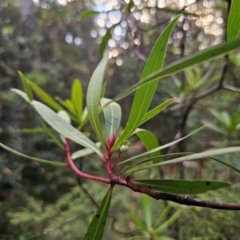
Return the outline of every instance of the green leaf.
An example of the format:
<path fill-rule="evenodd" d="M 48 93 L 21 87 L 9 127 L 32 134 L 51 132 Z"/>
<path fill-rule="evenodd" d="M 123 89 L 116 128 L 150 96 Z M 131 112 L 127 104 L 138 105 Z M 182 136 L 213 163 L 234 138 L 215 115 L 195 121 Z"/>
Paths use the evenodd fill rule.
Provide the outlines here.
<path fill-rule="evenodd" d="M 158 78 L 163 78 L 174 74 L 190 67 L 192 67 L 211 60 L 224 55 L 240 47 L 240 40 L 239 39 L 226 43 L 220 44 L 204 50 L 189 56 L 187 56 L 168 65 L 162 69 L 158 70 L 146 77 L 139 83 L 133 85 L 122 93 L 113 99 L 114 101 L 118 101 L 129 95 L 131 93 L 137 89 L 142 88 L 148 84 L 156 81 L 160 79 Z"/>
<path fill-rule="evenodd" d="M 42 159 L 29 156 L 21 153 L 17 151 L 12 149 L 1 143 L 0 142 L 0 147 L 1 147 L 6 150 L 12 153 L 21 157 L 29 159 L 37 162 L 49 164 L 60 166 L 66 166 L 66 164 L 65 163 L 50 161 L 51 160 L 46 160 Z"/>
<path fill-rule="evenodd" d="M 158 147 L 159 147 L 159 143 L 158 140 L 154 134 L 150 131 L 143 129 L 137 129 L 135 132 L 138 137 L 142 142 L 148 151 L 149 151 Z M 155 158 L 154 159 L 153 163 L 157 163 L 161 161 L 161 155 L 160 151 L 157 151 L 149 154 L 151 158 Z"/>
<path fill-rule="evenodd" d="M 146 85 L 145 88 L 138 89 L 135 95 L 130 114 L 127 124 L 123 132 L 117 140 L 112 149 L 113 150 L 117 149 L 121 144 L 125 140 L 134 132 L 141 123 L 148 109 L 151 102 L 158 82 L 156 81 Z M 140 81 L 140 85 L 144 80 L 145 78 L 158 69 L 161 69 L 164 61 L 166 51 L 169 38 L 174 27 L 180 16 L 177 16 L 173 21 L 169 23 L 169 24 L 158 39 L 152 50 L 144 69 Z M 154 79 L 158 81 L 158 78 Z"/>
<path fill-rule="evenodd" d="M 132 218 L 132 220 L 139 229 L 143 232 L 148 232 L 148 230 L 144 224 L 143 224 L 138 216 L 135 212 L 132 212 L 131 216 Z"/>
<path fill-rule="evenodd" d="M 87 105 L 88 117 L 93 129 L 98 137 L 103 143 L 104 141 L 100 123 L 99 116 L 99 108 L 103 79 L 106 66 L 108 59 L 108 52 L 106 52 L 103 58 L 95 70 L 90 80 L 88 87 L 86 101 L 87 99 Z"/>
<path fill-rule="evenodd" d="M 95 152 L 91 149 L 87 148 L 83 149 L 77 151 L 73 153 L 72 153 L 71 157 L 74 161 L 74 159 L 89 155 Z M 101 146 L 101 142 L 97 142 L 96 144 L 99 148 Z"/>
<path fill-rule="evenodd" d="M 30 101 L 34 100 L 33 99 L 33 95 L 30 87 L 28 83 L 28 81 L 23 74 L 19 71 L 20 72 L 18 72 L 23 84 L 25 93 L 26 93 Z"/>
<path fill-rule="evenodd" d="M 109 210 L 111 201 L 112 191 L 112 187 L 110 187 L 104 198 L 101 203 L 98 210 L 95 214 L 91 222 L 85 235 L 83 240 L 101 240 L 103 236 L 105 226 Z"/>
<path fill-rule="evenodd" d="M 172 103 L 176 98 L 172 98 L 159 105 L 145 114 L 144 119 L 143 117 L 141 124 L 139 125 L 141 125 L 149 120 L 165 109 L 168 105 Z"/>
<path fill-rule="evenodd" d="M 104 51 L 105 51 L 108 44 L 109 39 L 113 36 L 112 35 L 111 32 L 112 28 L 108 28 L 105 34 L 102 39 L 99 49 L 99 54 L 101 59 L 103 57 Z"/>
<path fill-rule="evenodd" d="M 212 157 L 209 158 L 220 163 L 226 166 L 239 173 L 240 175 L 240 169 L 237 168 L 233 166 L 232 165 L 225 162 L 219 159 Z"/>
<path fill-rule="evenodd" d="M 139 158 L 146 155 L 156 152 L 171 146 L 189 137 L 206 128 L 207 126 L 208 128 L 208 125 L 204 125 L 206 126 L 203 126 L 195 130 L 189 134 L 184 137 L 169 143 L 156 148 L 151 150 L 135 156 L 128 159 L 118 164 L 119 165 L 125 163 L 127 163 L 131 161 Z M 167 162 L 169 162 L 168 160 Z"/>
<path fill-rule="evenodd" d="M 74 105 L 75 112 L 77 117 L 80 123 L 81 121 L 83 105 L 83 99 L 82 101 L 83 96 L 82 92 L 82 88 L 80 80 L 76 79 L 75 79 L 72 85 L 71 99 Z"/>
<path fill-rule="evenodd" d="M 22 91 L 18 89 L 12 88 L 11 91 L 18 94 L 20 96 L 25 100 L 28 102 L 30 102 L 30 100 L 27 95 L 27 94 Z"/>
<path fill-rule="evenodd" d="M 149 229 L 149 231 L 152 227 L 152 221 L 151 206 L 151 199 L 148 195 L 144 195 L 143 197 L 143 201 L 144 215 L 146 223 L 147 229 Z"/>
<path fill-rule="evenodd" d="M 216 189 L 224 187 L 228 187 L 232 185 L 226 182 L 213 181 L 209 180 L 174 180 L 168 179 L 164 180 L 160 179 L 157 180 L 153 179 L 135 179 L 131 181 L 138 185 L 150 187 L 155 190 L 159 191 L 172 193 L 177 194 L 196 194 L 203 193 L 207 191 Z"/>
<path fill-rule="evenodd" d="M 240 1 L 238 0 L 232 0 L 232 1 L 229 13 L 227 25 L 227 40 L 229 41 L 233 40 L 237 38 L 240 31 Z"/>
<path fill-rule="evenodd" d="M 30 85 L 32 89 L 38 96 L 42 101 L 52 108 L 57 111 L 62 110 L 63 110 L 62 106 L 61 106 L 49 95 L 36 84 L 29 80 L 28 81 L 28 82 Z"/>
<path fill-rule="evenodd" d="M 111 134 L 116 133 L 119 127 L 121 120 L 121 114 L 122 116 L 121 108 L 119 104 L 115 102 L 112 102 L 111 101 L 111 99 L 103 98 L 102 97 L 101 102 L 102 106 L 105 120 L 106 131 L 107 135 L 107 139 L 108 139 L 113 135 Z M 107 107 L 103 107 L 107 104 L 109 105 L 105 106 Z M 108 104 L 108 103 L 110 102 L 111 102 L 112 103 Z"/>
<path fill-rule="evenodd" d="M 137 164 L 132 165 L 127 167 L 122 170 L 121 170 L 120 174 L 122 174 L 140 165 L 150 162 L 154 162 L 156 159 L 159 163 L 158 159 L 159 161 L 159 156 L 155 157 L 152 157 L 141 161 L 136 163 Z M 183 152 L 179 153 L 176 153 L 161 155 L 161 159 L 177 156 L 183 156 L 192 154 L 192 152 Z M 127 160 L 124 161 L 118 164 L 119 165 L 126 163 L 125 161 L 129 161 Z"/>
<path fill-rule="evenodd" d="M 91 10 L 88 10 L 84 12 L 81 14 L 80 21 L 81 24 L 87 17 L 91 17 L 96 15 L 100 13 L 100 12 L 95 11 Z"/>
<path fill-rule="evenodd" d="M 52 132 L 46 125 L 42 119 L 40 118 L 41 123 L 46 134 L 47 133 L 57 145 L 63 149 L 64 149 L 64 147 L 60 141 L 56 138 Z"/>
<path fill-rule="evenodd" d="M 172 164 L 179 163 L 185 161 L 197 160 L 198 159 L 206 158 L 219 155 L 231 153 L 236 152 L 240 152 L 240 147 L 228 147 L 230 148 L 225 148 L 213 150 L 210 150 L 199 153 L 194 154 L 170 160 L 147 166 L 133 171 L 130 173 L 128 174 L 130 175 L 137 172 L 148 169 L 153 167 L 157 167 L 159 166 Z"/>
<path fill-rule="evenodd" d="M 40 102 L 34 101 L 31 102 L 32 105 L 40 115 L 52 128 L 65 137 L 70 139 L 75 142 L 87 148 L 88 148 L 92 149 L 95 153 L 96 152 L 101 158 L 103 155 L 98 147 L 88 138 L 82 133 L 71 125 L 65 121 L 56 113 L 52 110 Z"/>
<path fill-rule="evenodd" d="M 65 101 L 65 105 L 68 110 L 73 114 L 76 115 L 75 108 L 73 101 L 69 99 L 66 99 Z"/>
<path fill-rule="evenodd" d="M 159 233 L 164 231 L 176 221 L 180 215 L 182 211 L 180 208 L 179 210 L 177 210 L 173 215 L 172 213 L 171 217 L 167 220 L 161 225 L 152 232 L 157 233 L 159 234 Z"/>

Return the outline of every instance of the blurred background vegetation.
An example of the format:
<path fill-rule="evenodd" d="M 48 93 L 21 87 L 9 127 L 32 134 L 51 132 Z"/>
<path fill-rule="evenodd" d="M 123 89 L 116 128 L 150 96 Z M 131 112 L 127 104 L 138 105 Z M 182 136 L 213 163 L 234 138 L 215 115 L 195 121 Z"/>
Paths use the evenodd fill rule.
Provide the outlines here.
<path fill-rule="evenodd" d="M 69 97 L 72 83 L 76 78 L 80 79 L 85 93 L 92 72 L 97 65 L 106 46 L 110 49 L 110 58 L 106 76 L 107 83 L 106 96 L 112 98 L 137 81 L 141 74 L 145 61 L 158 37 L 166 26 L 170 18 L 181 12 L 183 15 L 175 28 L 169 43 L 165 64 L 170 63 L 187 55 L 225 41 L 226 23 L 231 0 L 168 0 L 127 1 L 105 0 L 0 0 L 0 141 L 12 148 L 25 154 L 41 158 L 65 162 L 65 153 L 42 131 L 39 118 L 27 103 L 8 90 L 22 87 L 17 71 L 19 70 L 51 95 L 65 99 Z M 80 239 L 84 236 L 86 229 L 108 186 L 92 182 L 78 179 L 70 169 L 62 168 L 41 164 L 23 159 L 0 149 L 0 239 L 6 240 L 25 239 Z M 199 152 L 209 148 L 239 145 L 240 130 L 240 77 L 239 73 L 240 53 L 235 52 L 229 56 L 206 63 L 162 80 L 159 84 L 151 108 L 172 97 L 177 97 L 176 101 L 167 110 L 142 126 L 156 133 L 161 145 L 183 136 L 205 123 L 212 123 L 211 128 L 168 150 L 168 152 L 183 151 Z M 151 200 L 152 219 L 155 223 L 167 205 L 171 207 L 162 222 L 171 217 L 179 209 L 182 214 L 163 229 L 158 239 L 229 239 L 239 239 L 240 232 L 239 227 L 240 216 L 238 212 L 227 212 L 175 205 Z M 114 195 L 104 239 L 153 239 L 145 233 L 135 216 L 145 224 L 143 196 L 117 186 Z M 239 177 L 233 172 L 214 162 L 200 161 L 162 168 L 163 178 L 174 178 L 197 179 L 205 178 L 233 182 L 234 187 L 199 195 L 203 199 L 240 203 L 240 192 Z M 104 172 L 103 164 L 93 155 L 86 161 L 81 160 L 77 163 L 87 172 L 98 174 Z M 122 128 L 127 120 L 133 95 L 120 101 L 123 112 Z M 221 157 L 240 169 L 240 154 L 232 154 Z M 129 154 L 133 154 L 144 149 L 137 139 L 132 139 L 132 148 Z"/>

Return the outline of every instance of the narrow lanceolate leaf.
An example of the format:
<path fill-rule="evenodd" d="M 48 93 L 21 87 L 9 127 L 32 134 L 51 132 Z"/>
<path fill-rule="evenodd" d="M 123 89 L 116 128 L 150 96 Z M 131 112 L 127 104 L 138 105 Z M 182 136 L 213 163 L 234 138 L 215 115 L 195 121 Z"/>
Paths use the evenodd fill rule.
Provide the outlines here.
<path fill-rule="evenodd" d="M 168 105 L 172 103 L 176 98 L 172 98 L 168 100 L 154 108 L 145 114 L 144 119 L 143 117 L 141 124 L 139 125 L 141 125 L 149 120 L 158 114 L 165 109 Z"/>
<path fill-rule="evenodd" d="M 240 147 L 231 147 L 227 148 L 213 150 L 210 150 L 199 153 L 194 154 L 170 160 L 151 165 L 138 169 L 135 170 L 128 174 L 130 175 L 137 172 L 148 169 L 153 167 L 157 167 L 159 166 L 172 164 L 179 163 L 185 161 L 189 161 L 194 160 L 211 157 L 214 156 L 226 154 L 236 152 L 240 152 Z"/>
<path fill-rule="evenodd" d="M 51 160 L 46 160 L 42 159 L 29 156 L 21 153 L 17 151 L 12 149 L 1 143 L 0 142 L 0 147 L 1 147 L 6 150 L 18 156 L 28 159 L 42 163 L 50 164 L 60 166 L 66 166 L 66 164 L 65 163 L 50 161 Z"/>
<path fill-rule="evenodd" d="M 133 165 L 127 167 L 122 170 L 121 170 L 120 174 L 122 174 L 137 167 L 137 166 L 151 162 L 154 162 L 155 160 L 159 162 L 159 157 L 157 156 L 158 157 L 149 158 L 136 163 Z M 161 155 L 161 160 L 165 158 L 167 158 L 177 156 L 183 156 L 188 155 L 193 153 L 191 152 L 182 152 L 180 153 L 176 153 Z M 125 161 L 121 162 L 117 164 L 120 165 L 126 163 Z M 128 161 L 127 159 L 126 161 Z"/>
<path fill-rule="evenodd" d="M 87 148 L 91 149 L 95 152 L 101 157 L 103 155 L 97 145 L 95 144 L 88 138 L 82 133 L 71 125 L 65 121 L 56 113 L 45 105 L 37 101 L 32 101 L 31 104 L 44 120 L 45 121 L 55 130 L 66 138 L 68 138 L 77 143 Z"/>
<path fill-rule="evenodd" d="M 160 78 L 163 78 L 174 74 L 188 68 L 193 66 L 198 65 L 204 62 L 209 61 L 216 58 L 224 55 L 236 49 L 240 48 L 240 39 L 239 39 L 226 43 L 220 44 L 216 46 L 209 48 L 186 57 L 172 63 L 168 65 L 162 69 L 161 68 L 148 76 L 145 78 L 139 83 L 135 84 L 113 99 L 115 101 L 117 101 L 124 98 L 137 89 L 142 88 L 148 84 L 156 81 Z"/>
<path fill-rule="evenodd" d="M 87 148 L 83 149 L 77 151 L 73 153 L 72 153 L 71 157 L 73 160 L 77 158 L 83 157 L 91 154 L 95 152 L 91 149 Z M 97 142 L 96 144 L 99 148 L 101 146 L 101 142 Z"/>
<path fill-rule="evenodd" d="M 85 235 L 83 240 L 101 240 L 103 236 L 105 226 L 107 219 L 108 214 L 110 206 L 112 193 L 112 188 L 110 187 L 107 193 L 101 203 L 98 210 L 95 214 L 91 222 Z"/>
<path fill-rule="evenodd" d="M 99 108 L 103 79 L 106 66 L 108 59 L 108 52 L 106 52 L 103 58 L 95 70 L 90 80 L 88 87 L 87 94 L 86 98 L 87 104 L 88 117 L 93 129 L 98 137 L 103 143 L 104 141 L 100 123 L 99 116 Z"/>
<path fill-rule="evenodd" d="M 100 12 L 95 11 L 91 10 L 86 10 L 86 11 L 82 13 L 80 19 L 80 23 L 81 23 L 88 17 L 93 17 L 100 13 Z"/>
<path fill-rule="evenodd" d="M 158 76 L 155 82 L 148 84 L 143 88 L 137 90 L 132 106 L 129 118 L 126 126 L 123 132 L 114 145 L 113 150 L 120 146 L 122 142 L 128 138 L 136 129 L 141 123 L 148 109 L 153 97 L 157 84 Z M 162 68 L 164 60 L 168 42 L 168 40 L 174 27 L 180 16 L 177 16 L 173 21 L 169 23 L 169 24 L 158 39 L 152 50 L 144 69 L 139 83 L 142 83 L 145 78 L 150 75 L 157 70 Z"/>
<path fill-rule="evenodd" d="M 135 156 L 124 161 L 118 164 L 119 165 L 125 163 L 127 163 L 131 161 L 139 158 L 144 156 L 161 150 L 171 146 L 189 137 L 206 128 L 207 126 L 208 128 L 208 125 L 204 125 L 206 126 L 203 126 L 195 130 L 189 134 L 184 137 L 169 143 L 156 148 L 151 150 Z M 170 161 L 165 161 L 168 162 Z"/>
<path fill-rule="evenodd" d="M 28 81 L 28 82 L 32 89 L 41 100 L 56 111 L 63 110 L 63 107 L 60 105 L 49 95 L 36 84 L 29 80 Z"/>
<path fill-rule="evenodd" d="M 240 31 L 240 1 L 238 0 L 232 0 L 231 6 L 228 18 L 227 27 L 227 40 L 229 41 L 233 40 L 237 38 Z"/>
<path fill-rule="evenodd" d="M 82 98 L 83 100 L 82 89 L 81 82 L 77 79 L 75 79 L 72 85 L 71 99 L 74 105 L 75 112 L 77 117 L 79 121 L 80 123 L 81 121 L 82 113 L 83 103 Z"/>
<path fill-rule="evenodd" d="M 144 195 L 143 199 L 143 203 L 144 213 L 146 225 L 149 230 L 152 228 L 152 221 L 151 206 L 151 199 L 148 195 Z"/>
<path fill-rule="evenodd" d="M 237 168 L 233 166 L 232 165 L 225 162 L 219 159 L 214 157 L 211 157 L 209 158 L 220 163 L 230 168 L 240 174 L 240 169 Z"/>
<path fill-rule="evenodd" d="M 18 94 L 18 95 L 22 97 L 25 101 L 30 102 L 30 100 L 27 95 L 27 94 L 22 91 L 18 89 L 12 88 L 11 91 Z"/>
<path fill-rule="evenodd" d="M 137 180 L 132 180 L 134 183 L 143 186 L 151 187 L 152 189 L 163 192 L 166 192 L 178 194 L 196 194 L 203 193 L 207 191 L 216 189 L 224 187 L 228 187 L 232 185 L 230 183 L 224 182 L 215 181 L 207 180 L 166 180 L 158 179 L 160 180 L 148 179 L 135 179 Z"/>
<path fill-rule="evenodd" d="M 111 134 L 116 133 L 119 127 L 121 120 L 121 108 L 118 103 L 110 101 L 112 99 L 102 98 L 101 101 L 102 106 L 105 120 L 106 131 L 107 139 L 108 139 L 113 135 Z M 107 107 L 103 107 L 107 104 L 109 105 L 106 106 Z M 109 102 L 111 102 L 111 103 L 109 104 L 108 104 Z"/>
<path fill-rule="evenodd" d="M 135 132 L 138 137 L 142 142 L 148 151 L 149 151 L 158 147 L 159 147 L 159 143 L 158 140 L 154 134 L 150 131 L 143 129 L 137 129 Z M 149 154 L 151 158 L 155 158 L 154 159 L 153 163 L 156 163 L 160 161 L 161 159 L 161 155 L 160 151 L 156 151 Z M 157 157 L 159 158 L 156 158 Z"/>
<path fill-rule="evenodd" d="M 30 101 L 34 100 L 33 99 L 33 95 L 30 87 L 28 83 L 28 81 L 23 74 L 19 71 L 20 72 L 18 72 L 23 84 L 25 93 L 26 93 Z"/>

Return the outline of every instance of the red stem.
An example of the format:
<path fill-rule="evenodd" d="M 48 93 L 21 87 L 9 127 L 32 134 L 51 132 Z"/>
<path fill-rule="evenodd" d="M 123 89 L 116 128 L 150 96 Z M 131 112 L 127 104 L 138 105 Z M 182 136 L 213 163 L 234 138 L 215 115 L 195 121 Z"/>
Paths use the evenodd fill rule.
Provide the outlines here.
<path fill-rule="evenodd" d="M 110 179 L 103 178 L 87 174 L 84 173 L 77 168 L 74 163 L 71 157 L 70 150 L 70 140 L 68 139 L 66 139 L 66 144 L 65 149 L 69 165 L 74 172 L 79 176 L 84 178 L 96 181 L 104 183 L 108 183 L 109 184 L 111 183 Z"/>

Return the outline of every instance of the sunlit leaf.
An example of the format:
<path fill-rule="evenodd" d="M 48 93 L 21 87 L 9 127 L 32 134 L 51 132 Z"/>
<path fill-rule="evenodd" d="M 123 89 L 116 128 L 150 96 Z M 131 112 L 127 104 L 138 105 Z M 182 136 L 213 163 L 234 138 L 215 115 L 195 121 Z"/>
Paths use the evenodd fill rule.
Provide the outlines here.
<path fill-rule="evenodd" d="M 179 194 L 197 194 L 216 189 L 224 187 L 228 187 L 232 185 L 226 182 L 213 181 L 209 180 L 174 180 L 168 179 L 164 180 L 160 179 L 157 180 L 153 179 L 136 179 L 132 180 L 134 183 L 142 186 L 146 186 L 158 191 Z"/>
<path fill-rule="evenodd" d="M 83 149 L 77 151 L 73 153 L 72 153 L 71 157 L 74 161 L 74 159 L 89 155 L 95 152 L 91 149 L 87 148 Z M 100 147 L 101 146 L 101 142 L 97 142 L 96 145 L 96 146 Z"/>
<path fill-rule="evenodd" d="M 190 67 L 192 67 L 211 60 L 224 55 L 240 47 L 240 39 L 239 39 L 226 43 L 220 44 L 185 57 L 178 60 L 168 65 L 162 69 L 160 69 L 151 74 L 145 78 L 139 83 L 134 84 L 118 96 L 113 99 L 114 101 L 118 101 L 129 95 L 131 93 L 137 89 L 142 88 L 148 84 L 156 81 L 160 79 L 158 78 L 163 78 L 174 74 Z"/>
<path fill-rule="evenodd" d="M 64 163 L 58 162 L 47 160 L 42 159 L 29 156 L 21 153 L 17 151 L 12 149 L 1 143 L 0 142 L 0 147 L 1 147 L 6 150 L 14 154 L 24 158 L 32 160 L 38 162 L 42 163 L 55 165 L 60 166 L 66 166 L 66 164 Z"/>
<path fill-rule="evenodd" d="M 168 100 L 154 108 L 145 114 L 145 115 L 140 125 L 141 125 L 149 120 L 165 109 L 168 105 L 172 103 L 176 98 L 172 98 Z"/>
<path fill-rule="evenodd" d="M 25 93 L 26 93 L 30 101 L 34 100 L 33 99 L 33 95 L 30 87 L 28 83 L 28 81 L 23 74 L 19 71 L 20 72 L 18 72 L 23 84 Z"/>
<path fill-rule="evenodd" d="M 157 81 L 151 83 L 146 85 L 144 88 L 138 89 L 135 95 L 130 114 L 127 124 L 123 132 L 117 140 L 112 149 L 114 150 L 118 148 L 124 140 L 126 140 L 137 128 L 141 123 L 148 109 L 151 102 L 157 85 Z M 158 69 L 162 68 L 164 60 L 168 42 L 168 40 L 174 27 L 180 16 L 177 16 L 173 21 L 169 23 L 169 24 L 158 39 L 152 50 L 152 51 L 144 68 L 140 81 L 141 84 L 145 78 L 150 75 Z M 158 80 L 158 78 L 155 79 Z"/>
<path fill-rule="evenodd" d="M 75 79 L 72 85 L 72 94 L 71 98 L 74 106 L 75 112 L 79 121 L 80 122 L 81 122 L 82 116 L 83 101 L 82 100 L 83 96 L 82 91 L 82 87 L 81 82 L 77 79 Z"/>
<path fill-rule="evenodd" d="M 112 191 L 112 187 L 110 187 L 104 198 L 101 203 L 98 210 L 95 214 L 92 220 L 84 237 L 83 240 L 101 240 L 103 236 L 104 230 L 106 223 L 109 210 L 111 201 Z"/>
<path fill-rule="evenodd" d="M 87 148 L 90 148 L 100 156 L 102 156 L 103 155 L 98 147 L 88 138 L 82 133 L 71 125 L 58 116 L 58 114 L 40 102 L 34 101 L 31 102 L 32 105 L 44 120 L 54 129 L 59 133 L 65 137 L 70 139 L 75 142 Z"/>
<path fill-rule="evenodd" d="M 233 40 L 237 38 L 240 31 L 240 1 L 238 0 L 232 0 L 231 3 L 231 5 L 228 17 L 227 26 L 227 40 L 229 41 Z"/>
<path fill-rule="evenodd" d="M 87 105 L 88 117 L 93 129 L 98 137 L 103 143 L 104 141 L 102 131 L 99 118 L 99 108 L 103 79 L 107 62 L 108 60 L 108 52 L 106 52 L 103 58 L 93 73 L 88 86 L 87 95 Z"/>
<path fill-rule="evenodd" d="M 29 80 L 28 81 L 28 82 L 30 85 L 33 91 L 37 94 L 40 99 L 41 100 L 56 111 L 63 110 L 63 107 L 60 105 L 49 95 L 36 84 Z"/>
<path fill-rule="evenodd" d="M 117 132 L 118 129 L 121 121 L 121 116 L 122 114 L 120 105 L 118 103 L 114 102 L 111 102 L 111 100 L 112 99 L 102 98 L 101 100 L 101 104 L 102 104 L 105 121 L 105 122 L 107 138 L 108 140 L 112 134 Z M 112 103 L 109 104 L 105 107 L 103 106 L 110 102 Z"/>

